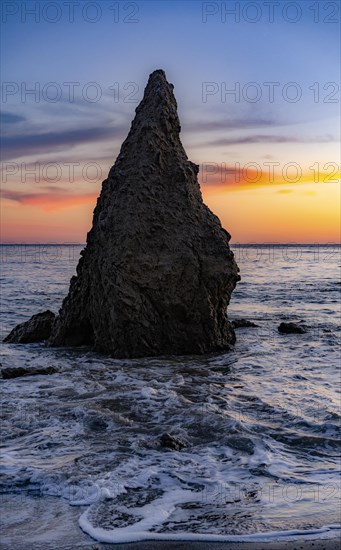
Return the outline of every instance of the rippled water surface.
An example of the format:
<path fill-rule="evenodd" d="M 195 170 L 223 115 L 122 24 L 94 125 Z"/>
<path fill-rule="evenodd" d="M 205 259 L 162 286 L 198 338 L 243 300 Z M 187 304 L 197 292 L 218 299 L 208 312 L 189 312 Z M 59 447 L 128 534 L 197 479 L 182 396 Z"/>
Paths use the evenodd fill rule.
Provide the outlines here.
<path fill-rule="evenodd" d="M 242 277 L 229 308 L 230 319 L 247 318 L 259 327 L 238 329 L 235 349 L 229 353 L 199 357 L 174 357 L 133 360 L 116 360 L 98 355 L 86 349 L 52 349 L 39 344 L 23 345 L 2 345 L 2 367 L 37 367 L 53 365 L 59 372 L 46 376 L 30 376 L 2 381 L 2 412 L 3 452 L 1 489 L 6 507 L 3 538 L 5 547 L 20 547 L 20 540 L 26 540 L 27 548 L 48 547 L 46 541 L 59 540 L 58 545 L 85 541 L 81 529 L 98 541 L 110 542 L 170 538 L 253 540 L 270 538 L 335 536 L 340 519 L 340 349 L 340 248 L 310 246 L 292 247 L 241 247 L 234 249 Z M 2 331 L 5 336 L 13 326 L 45 308 L 57 311 L 69 287 L 81 246 L 3 246 L 2 251 Z M 309 331 L 302 335 L 280 335 L 276 329 L 282 320 L 304 321 Z M 165 432 L 175 435 L 188 445 L 180 451 L 161 448 L 160 437 Z"/>

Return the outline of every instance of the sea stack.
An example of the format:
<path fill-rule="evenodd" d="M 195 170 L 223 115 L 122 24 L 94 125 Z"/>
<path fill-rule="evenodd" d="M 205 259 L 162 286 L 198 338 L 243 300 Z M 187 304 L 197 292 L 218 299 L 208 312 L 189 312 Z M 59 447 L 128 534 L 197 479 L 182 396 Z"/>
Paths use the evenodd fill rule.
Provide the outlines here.
<path fill-rule="evenodd" d="M 168 84 L 164 70 L 156 70 L 150 75 L 143 99 L 136 110 L 136 115 L 116 161 L 103 185 L 94 212 L 92 228 L 87 236 L 87 243 L 77 267 L 77 275 L 71 279 L 69 292 L 63 303 L 52 329 L 49 344 L 53 346 L 68 346 L 91 345 L 94 350 L 119 358 L 128 358 L 174 354 L 198 354 L 228 349 L 235 340 L 234 330 L 228 320 L 227 309 L 233 289 L 239 279 L 238 268 L 228 244 L 230 236 L 218 219 L 203 202 L 197 177 L 199 169 L 197 165 L 189 161 L 179 138 L 180 126 L 172 84 Z"/>

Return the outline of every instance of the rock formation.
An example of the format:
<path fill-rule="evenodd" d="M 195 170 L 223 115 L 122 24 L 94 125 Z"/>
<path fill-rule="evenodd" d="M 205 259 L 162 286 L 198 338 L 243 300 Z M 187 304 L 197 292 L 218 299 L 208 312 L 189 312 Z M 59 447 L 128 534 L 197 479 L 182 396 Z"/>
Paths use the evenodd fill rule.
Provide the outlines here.
<path fill-rule="evenodd" d="M 21 377 L 43 375 L 50 375 L 59 372 L 57 368 L 53 366 L 49 366 L 47 367 L 39 367 L 35 368 L 27 367 L 9 367 L 1 369 L 0 373 L 3 379 L 11 379 Z"/>
<path fill-rule="evenodd" d="M 236 319 L 231 322 L 231 323 L 234 329 L 245 328 L 251 328 L 258 327 L 260 326 L 251 321 L 244 319 Z"/>
<path fill-rule="evenodd" d="M 166 433 L 161 436 L 160 441 L 162 447 L 179 451 L 184 448 L 187 447 L 187 443 L 183 441 L 179 438 L 175 436 Z"/>
<path fill-rule="evenodd" d="M 18 325 L 5 337 L 4 342 L 13 343 L 29 343 L 43 341 L 50 337 L 52 326 L 55 320 L 55 314 L 49 310 L 43 312 L 32 316 L 29 320 Z"/>
<path fill-rule="evenodd" d="M 180 126 L 172 84 L 168 83 L 162 69 L 151 73 L 142 101 L 136 110 L 136 115 L 116 161 L 103 185 L 94 213 L 92 230 L 87 234 L 87 243 L 77 267 L 77 275 L 71 279 L 69 292 L 56 319 L 49 342 L 53 346 L 67 346 L 90 345 L 96 350 L 117 357 L 136 357 L 172 354 L 195 354 L 227 349 L 235 339 L 234 331 L 227 317 L 227 307 L 233 290 L 239 278 L 237 265 L 228 244 L 231 235 L 222 228 L 220 221 L 203 203 L 197 176 L 199 167 L 188 160 L 179 137 Z"/>
<path fill-rule="evenodd" d="M 280 333 L 287 334 L 303 334 L 307 332 L 306 327 L 293 322 L 281 322 L 279 326 L 278 325 L 278 330 Z"/>

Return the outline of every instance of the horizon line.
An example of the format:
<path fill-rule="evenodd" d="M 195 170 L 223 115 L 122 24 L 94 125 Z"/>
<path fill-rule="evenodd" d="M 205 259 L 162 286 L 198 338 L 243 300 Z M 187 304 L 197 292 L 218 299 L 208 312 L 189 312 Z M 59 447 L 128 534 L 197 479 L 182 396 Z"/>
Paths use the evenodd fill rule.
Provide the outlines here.
<path fill-rule="evenodd" d="M 332 246 L 334 245 L 341 246 L 341 241 L 315 242 L 275 242 L 271 241 L 263 242 L 240 242 L 236 241 L 238 242 L 229 243 L 230 247 L 241 245 L 248 246 L 259 246 L 263 245 L 280 246 L 284 245 L 301 246 L 311 246 L 328 245 Z M 86 246 L 87 243 L 75 242 L 15 242 L 1 243 L 0 241 L 0 246 L 62 246 Z"/>

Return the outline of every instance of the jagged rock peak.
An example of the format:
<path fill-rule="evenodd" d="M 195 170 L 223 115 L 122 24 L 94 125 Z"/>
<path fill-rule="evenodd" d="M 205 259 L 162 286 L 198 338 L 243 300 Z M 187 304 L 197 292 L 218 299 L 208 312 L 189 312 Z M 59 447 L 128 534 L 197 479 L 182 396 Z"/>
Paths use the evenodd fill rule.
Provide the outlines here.
<path fill-rule="evenodd" d="M 150 76 L 145 90 L 143 99 L 136 109 L 136 116 L 133 122 L 132 127 L 135 131 L 140 123 L 144 124 L 148 118 L 148 123 L 158 125 L 160 129 L 166 132 L 173 130 L 180 133 L 180 124 L 177 112 L 177 103 L 173 92 L 174 86 L 167 82 L 165 74 L 163 70 L 155 70 Z"/>
<path fill-rule="evenodd" d="M 115 164 L 109 172 L 109 180 L 115 176 L 115 169 L 119 176 L 120 170 L 128 168 L 127 157 L 134 157 L 134 164 L 129 166 L 130 171 L 145 171 L 146 164 L 165 163 L 165 153 L 169 158 L 169 153 L 176 153 L 187 160 L 187 156 L 180 141 L 179 135 L 181 128 L 177 110 L 177 103 L 173 91 L 174 86 L 167 82 L 164 70 L 156 70 L 150 76 L 141 102 L 135 110 L 135 116 L 128 135 L 123 143 Z"/>

